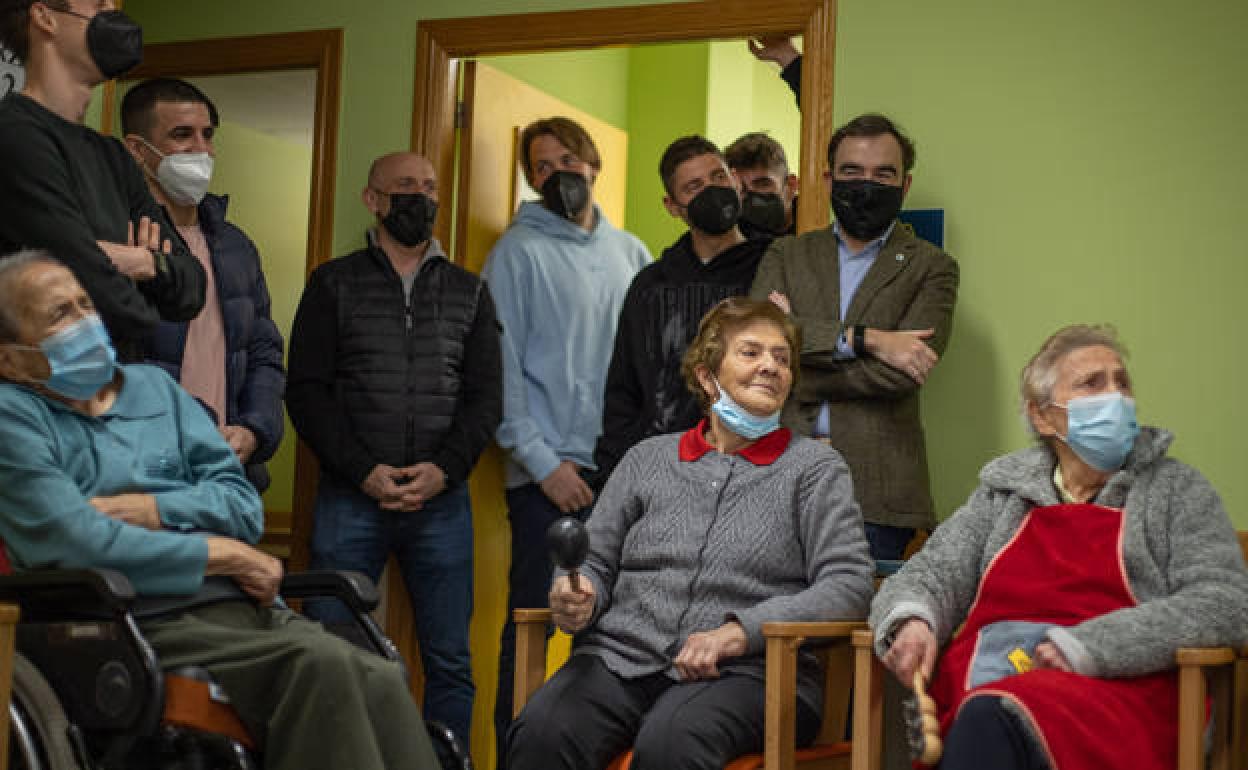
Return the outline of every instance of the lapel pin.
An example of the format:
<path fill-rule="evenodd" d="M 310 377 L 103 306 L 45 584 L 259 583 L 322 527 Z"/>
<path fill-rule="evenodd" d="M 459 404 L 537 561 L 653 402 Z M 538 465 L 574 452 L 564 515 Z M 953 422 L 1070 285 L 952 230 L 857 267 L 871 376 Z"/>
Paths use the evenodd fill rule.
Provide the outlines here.
<path fill-rule="evenodd" d="M 895 255 L 895 258 L 897 262 L 902 262 L 906 259 L 905 258 L 904 254 L 899 253 Z"/>

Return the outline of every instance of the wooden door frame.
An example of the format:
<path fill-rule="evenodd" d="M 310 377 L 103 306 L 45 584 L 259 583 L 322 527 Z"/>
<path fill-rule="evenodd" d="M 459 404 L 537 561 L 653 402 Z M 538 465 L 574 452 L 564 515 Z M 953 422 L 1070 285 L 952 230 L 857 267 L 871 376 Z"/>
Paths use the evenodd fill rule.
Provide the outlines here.
<path fill-rule="evenodd" d="M 303 69 L 315 69 L 317 73 L 305 277 L 332 256 L 339 121 L 343 31 L 339 29 L 318 30 L 145 45 L 143 63 L 125 76 L 129 79 L 163 76 L 192 77 Z M 266 539 L 280 555 L 287 555 L 291 570 L 305 569 L 309 562 L 309 545 L 318 466 L 313 452 L 300 440 L 296 452 L 293 504 L 288 536 L 270 537 Z M 104 112 L 110 118 L 114 109 L 110 93 L 105 95 Z"/>
<path fill-rule="evenodd" d="M 823 182 L 825 146 L 833 131 L 833 73 L 835 44 L 836 0 L 706 0 L 691 2 L 599 9 L 430 20 L 418 22 L 411 147 L 432 160 L 442 180 L 454 179 L 455 122 L 460 58 L 473 56 L 539 52 L 637 44 L 752 37 L 773 34 L 802 34 L 804 47 L 801 98 L 800 205 L 797 225 L 802 232 L 825 226 L 829 220 L 827 188 Z M 438 237 L 449 244 L 451 222 L 444 216 L 438 224 Z"/>

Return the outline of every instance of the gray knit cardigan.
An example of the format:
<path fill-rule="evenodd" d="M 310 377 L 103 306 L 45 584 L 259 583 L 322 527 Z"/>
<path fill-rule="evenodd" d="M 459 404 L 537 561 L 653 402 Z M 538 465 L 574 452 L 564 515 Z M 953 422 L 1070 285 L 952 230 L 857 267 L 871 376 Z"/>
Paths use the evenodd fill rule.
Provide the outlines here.
<path fill-rule="evenodd" d="M 695 461 L 682 461 L 678 456 L 679 433 L 651 438 L 631 448 L 614 471 L 588 522 L 592 550 L 582 571 L 593 583 L 598 601 L 590 625 L 575 639 L 574 654 L 595 654 L 616 674 L 629 679 L 659 672 L 678 677 L 671 662 L 691 633 L 713 630 L 732 618 L 740 622 L 748 636 L 746 655 L 719 665 L 721 672 L 741 673 L 762 679 L 764 671 L 762 625 L 764 621 L 862 620 L 872 593 L 872 566 L 847 466 L 836 451 L 815 441 L 795 437 L 772 464 L 756 465 L 741 456 L 710 451 Z M 818 713 L 822 704 L 822 687 L 813 656 L 804 655 L 799 667 L 798 696 Z"/>
<path fill-rule="evenodd" d="M 1067 628 L 1050 629 L 1049 636 L 1079 674 L 1108 678 L 1138 676 L 1170 668 L 1178 647 L 1248 644 L 1248 575 L 1237 538 L 1219 498 L 1209 482 L 1196 470 L 1165 455 L 1173 435 L 1155 428 L 1142 429 L 1124 468 L 1111 477 L 1094 502 L 1108 507 L 1125 508 L 1124 561 L 1130 586 L 1140 604 L 1121 609 Z M 980 484 L 965 506 L 937 528 L 927 546 L 882 586 L 873 603 L 870 620 L 881 656 L 898 625 L 911 616 L 928 621 L 942 647 L 966 617 L 986 567 L 1017 530 L 1024 516 L 1034 507 L 1060 503 L 1052 478 L 1056 458 L 1047 447 L 1035 446 L 992 461 L 980 473 Z"/>

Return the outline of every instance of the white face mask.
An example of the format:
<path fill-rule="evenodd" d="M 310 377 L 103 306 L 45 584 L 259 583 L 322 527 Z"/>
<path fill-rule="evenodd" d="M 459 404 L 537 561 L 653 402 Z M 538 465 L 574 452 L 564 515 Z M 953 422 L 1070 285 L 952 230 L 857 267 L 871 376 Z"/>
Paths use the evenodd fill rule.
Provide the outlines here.
<path fill-rule="evenodd" d="M 162 157 L 155 176 L 161 187 L 172 203 L 185 206 L 196 205 L 205 197 L 211 181 L 214 163 L 214 157 L 207 152 L 163 154 L 147 140 L 140 138 L 154 153 Z"/>

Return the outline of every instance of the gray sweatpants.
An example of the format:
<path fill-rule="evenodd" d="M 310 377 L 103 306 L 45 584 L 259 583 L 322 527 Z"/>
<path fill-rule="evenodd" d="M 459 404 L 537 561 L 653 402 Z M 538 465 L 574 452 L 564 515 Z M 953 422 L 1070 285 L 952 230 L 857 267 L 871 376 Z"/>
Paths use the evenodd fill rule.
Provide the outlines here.
<path fill-rule="evenodd" d="M 397 664 L 357 648 L 289 610 L 259 607 L 247 601 L 231 601 L 205 607 L 170 618 L 140 624 L 165 670 L 192 664 L 205 667 L 228 694 L 237 712 L 263 748 L 265 767 L 271 770 L 304 770 L 352 768 L 356 770 L 436 770 L 439 766 L 420 714 Z"/>

